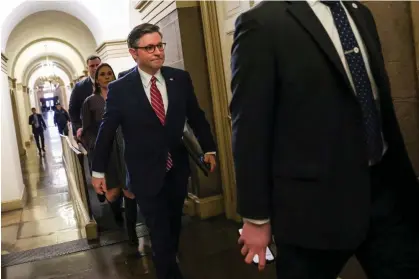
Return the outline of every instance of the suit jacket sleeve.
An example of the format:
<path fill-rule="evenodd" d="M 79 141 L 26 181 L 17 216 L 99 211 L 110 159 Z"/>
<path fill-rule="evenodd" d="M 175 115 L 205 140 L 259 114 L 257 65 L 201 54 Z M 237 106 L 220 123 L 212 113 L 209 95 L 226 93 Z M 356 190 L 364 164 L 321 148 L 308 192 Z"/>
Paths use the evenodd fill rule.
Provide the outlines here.
<path fill-rule="evenodd" d="M 273 186 L 272 175 L 272 167 L 274 112 L 275 90 L 276 86 L 275 69 L 275 55 L 273 51 L 271 36 L 262 24 L 251 18 L 249 14 L 245 13 L 238 17 L 235 29 L 231 63 L 232 75 L 231 88 L 233 97 L 230 106 L 232 121 L 232 134 L 233 154 L 235 167 L 238 201 L 238 212 L 243 217 L 257 220 L 271 218 L 271 194 Z"/>
<path fill-rule="evenodd" d="M 45 130 L 47 127 L 45 122 L 41 114 L 38 114 L 39 119 L 41 123 L 40 123 Z"/>
<path fill-rule="evenodd" d="M 31 125 L 32 125 L 33 119 L 33 115 L 30 115 L 28 120 L 28 124 Z"/>
<path fill-rule="evenodd" d="M 110 84 L 107 98 L 106 102 L 106 106 L 102 122 L 100 126 L 95 145 L 93 158 L 92 171 L 99 173 L 105 173 L 109 158 L 109 156 L 113 143 L 117 128 L 119 127 L 121 120 L 121 107 L 119 103 L 120 101 L 121 95 L 117 88 L 115 88 L 115 84 Z"/>
<path fill-rule="evenodd" d="M 205 116 L 204 111 L 200 107 L 195 94 L 192 81 L 190 75 L 186 71 L 187 77 L 188 88 L 187 93 L 187 118 L 188 123 L 192 129 L 204 153 L 216 151 L 215 143 L 212 135 L 210 126 Z"/>
<path fill-rule="evenodd" d="M 73 125 L 77 129 L 81 127 L 82 126 L 81 119 L 81 110 L 83 102 L 83 87 L 81 83 L 77 83 L 79 84 L 76 84 L 71 94 L 69 104 L 69 112 L 71 121 Z"/>

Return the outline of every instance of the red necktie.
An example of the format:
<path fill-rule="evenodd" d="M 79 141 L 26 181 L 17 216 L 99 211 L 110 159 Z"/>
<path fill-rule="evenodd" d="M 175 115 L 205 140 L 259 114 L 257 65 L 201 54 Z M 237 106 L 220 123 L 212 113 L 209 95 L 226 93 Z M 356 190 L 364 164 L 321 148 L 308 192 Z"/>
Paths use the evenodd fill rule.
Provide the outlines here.
<path fill-rule="evenodd" d="M 163 102 L 161 94 L 158 88 L 157 89 L 156 80 L 157 80 L 155 76 L 152 76 L 151 81 L 150 95 L 151 99 L 151 105 L 160 121 L 163 126 L 165 125 L 165 111 Z M 166 165 L 166 170 L 168 171 L 172 168 L 173 164 L 170 152 L 168 154 Z"/>

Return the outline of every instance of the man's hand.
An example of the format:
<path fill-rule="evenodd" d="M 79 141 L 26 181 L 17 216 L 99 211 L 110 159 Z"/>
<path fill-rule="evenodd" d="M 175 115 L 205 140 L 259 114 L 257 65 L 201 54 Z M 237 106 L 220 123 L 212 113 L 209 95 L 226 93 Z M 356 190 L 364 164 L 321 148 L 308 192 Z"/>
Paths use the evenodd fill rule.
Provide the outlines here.
<path fill-rule="evenodd" d="M 78 138 L 80 141 L 82 133 L 83 132 L 83 128 L 79 128 L 76 133 L 77 140 Z"/>
<path fill-rule="evenodd" d="M 205 154 L 204 157 L 204 162 L 209 163 L 211 165 L 210 170 L 210 172 L 213 172 L 215 170 L 216 166 L 216 160 L 215 155 L 211 154 Z"/>
<path fill-rule="evenodd" d="M 265 257 L 266 253 L 266 249 L 271 240 L 271 226 L 269 222 L 261 225 L 257 225 L 249 222 L 245 222 L 243 228 L 241 236 L 239 239 L 239 244 L 243 244 L 241 251 L 242 255 L 245 256 L 245 261 L 247 264 L 251 264 L 255 255 L 258 255 L 259 259 L 259 263 L 258 267 L 260 271 L 264 269 L 266 264 L 266 259 Z"/>
<path fill-rule="evenodd" d="M 103 194 L 107 192 L 107 189 L 106 182 L 105 178 L 100 178 L 92 177 L 92 182 L 91 180 L 94 189 L 96 193 L 100 194 L 104 195 Z"/>

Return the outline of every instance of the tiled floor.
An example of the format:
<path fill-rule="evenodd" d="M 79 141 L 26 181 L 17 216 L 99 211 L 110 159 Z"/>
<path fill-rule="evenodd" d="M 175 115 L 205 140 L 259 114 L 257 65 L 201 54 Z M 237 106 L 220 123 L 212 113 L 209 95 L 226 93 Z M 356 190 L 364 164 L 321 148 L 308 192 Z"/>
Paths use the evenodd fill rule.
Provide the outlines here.
<path fill-rule="evenodd" d="M 31 145 L 27 150 L 27 154 L 22 160 L 22 168 L 25 185 L 27 186 L 28 197 L 27 203 L 24 209 L 5 213 L 2 213 L 1 226 L 2 224 L 2 254 L 32 249 L 78 239 L 81 237 L 68 191 L 66 174 L 62 159 L 62 154 L 61 141 L 57 129 L 53 123 L 53 112 L 50 112 L 44 115 L 47 121 L 48 130 L 44 132 L 45 137 L 46 155 L 39 157 L 34 140 Z"/>

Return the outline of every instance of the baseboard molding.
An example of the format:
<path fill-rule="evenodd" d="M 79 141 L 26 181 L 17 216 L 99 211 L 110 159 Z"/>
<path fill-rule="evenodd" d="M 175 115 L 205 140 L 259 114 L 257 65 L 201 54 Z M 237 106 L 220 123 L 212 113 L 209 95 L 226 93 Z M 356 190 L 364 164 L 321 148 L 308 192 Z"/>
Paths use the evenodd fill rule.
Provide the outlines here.
<path fill-rule="evenodd" d="M 25 186 L 24 186 L 22 195 L 21 199 L 19 199 L 3 202 L 1 204 L 1 212 L 13 211 L 14 210 L 21 209 L 25 206 L 27 199 L 27 191 Z"/>
<path fill-rule="evenodd" d="M 196 216 L 201 219 L 205 219 L 223 214 L 224 210 L 223 196 L 221 195 L 212 196 L 203 198 L 199 198 L 189 193 L 184 205 L 184 213 L 191 216 Z"/>

